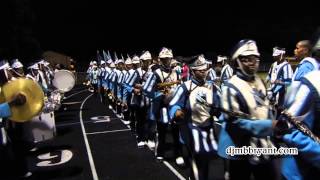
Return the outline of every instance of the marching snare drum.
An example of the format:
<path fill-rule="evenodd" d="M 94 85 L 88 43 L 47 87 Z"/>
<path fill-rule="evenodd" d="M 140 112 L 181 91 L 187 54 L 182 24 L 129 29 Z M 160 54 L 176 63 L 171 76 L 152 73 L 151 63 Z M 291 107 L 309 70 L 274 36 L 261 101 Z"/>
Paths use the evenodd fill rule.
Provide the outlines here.
<path fill-rule="evenodd" d="M 74 86 L 76 81 L 75 77 L 73 73 L 67 70 L 60 70 L 56 72 L 55 71 L 54 78 L 52 81 L 53 86 L 64 93 L 70 91 Z"/>

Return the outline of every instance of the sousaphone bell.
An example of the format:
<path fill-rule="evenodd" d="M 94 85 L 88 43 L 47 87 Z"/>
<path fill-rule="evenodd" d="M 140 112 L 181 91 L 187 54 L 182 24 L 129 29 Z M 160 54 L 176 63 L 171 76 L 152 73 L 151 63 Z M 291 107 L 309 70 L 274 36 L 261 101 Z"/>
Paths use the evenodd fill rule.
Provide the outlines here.
<path fill-rule="evenodd" d="M 11 117 L 9 117 L 9 119 L 15 122 L 23 122 L 31 120 L 32 118 L 40 113 L 43 107 L 44 103 L 44 93 L 42 89 L 38 83 L 30 79 L 29 79 L 20 78 L 7 82 L 1 89 L 1 93 L 0 97 L 4 98 L 4 102 L 10 102 L 13 98 L 13 97 L 19 93 L 23 94 L 26 98 L 26 103 L 20 106 L 12 106 L 11 109 Z"/>

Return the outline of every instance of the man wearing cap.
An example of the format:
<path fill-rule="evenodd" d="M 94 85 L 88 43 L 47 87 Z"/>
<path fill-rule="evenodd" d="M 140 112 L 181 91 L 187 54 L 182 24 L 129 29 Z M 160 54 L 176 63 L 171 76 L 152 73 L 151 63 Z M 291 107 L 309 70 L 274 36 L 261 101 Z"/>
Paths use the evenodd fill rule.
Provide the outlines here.
<path fill-rule="evenodd" d="M 165 145 L 165 138 L 168 131 L 168 127 L 170 120 L 168 110 L 168 106 L 169 98 L 173 95 L 172 93 L 177 86 L 180 82 L 180 78 L 176 72 L 171 69 L 170 64 L 173 57 L 172 50 L 164 47 L 161 50 L 159 54 L 160 63 L 160 67 L 153 72 L 148 78 L 146 82 L 143 87 L 143 93 L 147 96 L 152 99 L 151 109 L 151 113 L 150 118 L 157 121 L 157 140 L 155 153 L 157 160 L 161 161 L 164 159 Z M 178 131 L 173 125 L 173 138 L 176 154 L 176 161 L 180 166 L 184 163 L 180 153 L 181 147 L 179 142 Z"/>
<path fill-rule="evenodd" d="M 150 98 L 146 96 L 142 93 L 142 88 L 143 86 L 146 82 L 148 78 L 152 73 L 152 68 L 150 67 L 152 62 L 152 57 L 149 51 L 144 51 L 140 57 L 142 65 L 142 68 L 144 72 L 140 83 L 136 84 L 136 88 L 138 88 L 140 92 L 141 96 L 140 103 L 140 107 L 137 112 L 137 116 L 142 117 L 137 119 L 138 127 L 143 133 L 143 139 L 148 146 L 153 149 L 155 146 L 155 128 L 156 126 L 155 121 L 151 120 L 150 115 L 150 111 L 149 113 L 151 103 L 152 103 Z"/>
<path fill-rule="evenodd" d="M 29 72 L 26 76 L 26 78 L 29 78 L 34 80 L 39 83 L 39 84 L 42 88 L 45 93 L 49 92 L 48 91 L 48 86 L 46 80 L 44 76 L 44 73 L 40 70 L 38 62 L 33 62 L 28 68 Z"/>
<path fill-rule="evenodd" d="M 112 62 L 109 67 L 110 67 L 110 73 L 108 74 L 107 81 L 108 97 L 108 101 L 109 109 L 114 111 L 115 113 L 116 105 L 116 98 L 115 100 L 116 94 L 114 94 L 115 89 L 116 85 L 116 81 L 113 80 L 115 80 L 116 72 L 116 67 L 117 61 L 116 59 L 114 63 Z"/>
<path fill-rule="evenodd" d="M 152 116 L 151 108 L 152 104 L 152 99 L 144 95 L 144 103 L 146 115 L 146 122 L 147 126 L 146 131 L 147 135 L 146 140 L 147 138 L 147 146 L 152 149 L 156 148 L 155 147 L 156 131 L 156 122 Z M 145 84 L 150 75 L 152 75 L 152 72 L 158 68 L 158 66 L 157 61 L 153 60 L 152 61 L 152 57 L 149 51 L 145 51 L 140 58 L 143 59 L 142 64 L 143 67 L 145 71 L 146 69 L 146 74 L 144 75 L 142 87 Z M 142 92 L 142 88 L 141 86 L 141 90 Z"/>
<path fill-rule="evenodd" d="M 146 118 L 145 99 L 143 95 L 142 94 L 141 89 L 147 70 L 148 65 L 147 61 L 150 59 L 151 55 L 150 53 L 148 54 L 142 54 L 142 60 L 142 68 L 140 65 L 140 59 L 138 56 L 134 56 L 132 61 L 135 71 L 134 73 L 130 75 L 127 81 L 126 85 L 126 89 L 127 93 L 131 93 L 130 107 L 133 112 L 134 116 L 131 117 L 131 124 L 134 128 L 136 130 L 137 138 L 137 146 L 140 148 L 144 146 L 145 145 L 146 137 L 146 127 L 145 129 Z"/>
<path fill-rule="evenodd" d="M 228 79 L 229 80 L 233 75 L 233 70 L 229 64 L 228 63 L 228 58 L 225 56 L 218 56 L 217 61 L 218 63 L 222 63 L 222 66 L 220 78 L 222 84 L 226 83 Z"/>
<path fill-rule="evenodd" d="M 11 64 L 12 70 L 11 70 L 13 74 L 17 77 L 22 77 L 26 76 L 24 74 L 23 66 L 24 67 L 22 63 L 17 59 L 14 59 Z"/>
<path fill-rule="evenodd" d="M 108 97 L 105 97 L 110 93 L 109 84 L 109 75 L 110 75 L 112 70 L 111 70 L 110 66 L 113 62 L 111 58 L 109 58 L 106 62 L 105 69 L 105 73 L 103 78 L 103 82 L 104 94 L 103 93 L 104 99 L 104 103 L 107 104 L 108 104 L 109 100 Z"/>
<path fill-rule="evenodd" d="M 54 74 L 49 65 L 50 65 L 50 63 L 43 59 L 38 62 L 39 64 L 39 69 L 43 72 L 44 76 L 44 77 L 46 80 L 48 86 L 51 85 L 51 82 L 54 76 Z"/>
<path fill-rule="evenodd" d="M 279 178 L 279 174 L 277 170 L 278 163 L 272 156 L 263 154 L 259 156 L 254 154 L 248 155 L 238 155 L 230 154 L 230 148 L 233 147 L 241 148 L 245 146 L 264 148 L 273 148 L 274 146 L 270 138 L 272 134 L 272 125 L 276 122 L 271 119 L 271 112 L 269 108 L 269 102 L 266 96 L 266 89 L 264 83 L 256 74 L 259 66 L 259 61 L 260 54 L 254 40 L 241 40 L 236 46 L 232 54 L 232 58 L 235 62 L 235 66 L 236 74 L 229 79 L 222 88 L 221 106 L 224 110 L 223 117 L 223 122 L 219 138 L 218 155 L 224 158 L 230 160 L 230 165 L 229 169 L 230 179 L 250 179 L 252 174 L 256 179 L 275 179 Z M 247 117 L 233 114 L 239 112 L 247 114 Z"/>
<path fill-rule="evenodd" d="M 127 60 L 126 58 L 125 65 L 126 73 L 124 74 L 123 83 L 122 81 L 123 95 L 122 99 L 123 113 L 124 122 L 127 126 L 127 124 L 130 124 L 130 115 L 131 109 L 129 108 L 130 106 L 131 93 L 128 93 L 125 88 L 126 86 L 126 82 L 127 82 L 129 77 L 136 71 L 134 70 L 133 69 L 132 61 L 128 54 Z"/>
<path fill-rule="evenodd" d="M 207 61 L 208 66 L 208 70 L 209 68 L 206 79 L 211 82 L 217 84 L 218 80 L 219 81 L 218 79 L 220 79 L 220 77 L 218 78 L 215 70 L 213 66 L 212 61 L 207 60 L 209 61 Z"/>
<path fill-rule="evenodd" d="M 123 59 L 119 59 L 118 62 L 116 72 L 117 77 L 116 79 L 117 83 L 116 81 L 117 90 L 116 94 L 117 98 L 117 102 L 116 113 L 117 117 L 121 118 L 122 117 L 121 112 L 122 114 L 122 108 L 121 104 L 123 96 L 123 84 L 122 84 L 124 76 L 125 71 L 124 70 L 124 61 Z"/>
<path fill-rule="evenodd" d="M 284 100 L 287 87 L 291 84 L 291 81 L 293 72 L 291 66 L 285 59 L 285 49 L 277 47 L 276 46 L 273 50 L 273 57 L 276 62 L 276 64 L 272 69 L 272 71 L 270 81 L 270 88 L 268 88 L 268 93 L 271 92 L 268 95 L 269 100 L 272 102 L 272 101 L 276 104 L 276 108 L 279 113 L 276 114 L 278 114 L 283 110 Z"/>
<path fill-rule="evenodd" d="M 189 65 L 192 75 L 191 80 L 189 80 L 180 85 L 175 92 L 174 97 L 169 104 L 169 114 L 171 119 L 173 119 L 187 129 L 186 132 L 181 130 L 182 139 L 187 146 L 190 154 L 190 161 L 193 179 L 205 180 L 208 179 L 209 169 L 209 163 L 212 158 L 213 160 L 213 155 L 216 154 L 217 148 L 216 134 L 214 134 L 214 125 L 213 116 L 219 116 L 219 112 L 214 109 L 220 105 L 220 95 L 216 86 L 211 82 L 206 80 L 207 72 L 208 68 L 207 63 L 203 55 L 199 55 L 191 58 Z"/>
<path fill-rule="evenodd" d="M 99 84 L 100 94 L 102 102 L 103 104 L 105 101 L 105 88 L 104 90 L 105 84 L 106 82 L 104 78 L 106 73 L 106 64 L 104 60 L 102 60 L 100 61 L 99 72 Z"/>
<path fill-rule="evenodd" d="M 97 64 L 96 60 L 95 62 L 94 60 L 92 63 L 92 68 L 89 74 L 90 82 L 90 83 L 92 86 L 94 90 L 94 93 L 98 93 L 98 83 L 99 79 L 98 78 L 99 70 Z"/>

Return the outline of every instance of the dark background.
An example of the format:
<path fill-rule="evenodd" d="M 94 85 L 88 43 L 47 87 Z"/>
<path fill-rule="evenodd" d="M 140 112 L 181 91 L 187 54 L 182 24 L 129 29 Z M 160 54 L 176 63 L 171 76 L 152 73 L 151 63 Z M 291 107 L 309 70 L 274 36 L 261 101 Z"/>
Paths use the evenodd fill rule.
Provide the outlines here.
<path fill-rule="evenodd" d="M 293 55 L 293 50 L 297 41 L 309 38 L 319 24 L 316 6 L 311 3 L 300 3 L 294 6 L 277 2 L 266 4 L 260 2 L 244 4 L 235 4 L 231 1 L 203 3 L 197 1 L 193 3 L 180 2 L 176 3 L 163 1 L 136 2 L 120 1 L 113 2 L 109 1 L 49 0 L 1 0 L 0 52 L 1 58 L 9 59 L 17 57 L 25 63 L 39 58 L 43 51 L 51 50 L 71 56 L 78 62 L 88 63 L 95 55 L 97 49 L 103 49 L 125 54 L 141 53 L 142 50 L 148 50 L 156 55 L 162 46 L 167 46 L 173 49 L 175 55 L 191 55 L 203 53 L 212 60 L 216 54 L 230 55 L 230 51 L 237 42 L 244 38 L 250 38 L 256 40 L 265 61 L 271 61 L 270 55 L 274 46 L 285 47 L 289 55 Z"/>

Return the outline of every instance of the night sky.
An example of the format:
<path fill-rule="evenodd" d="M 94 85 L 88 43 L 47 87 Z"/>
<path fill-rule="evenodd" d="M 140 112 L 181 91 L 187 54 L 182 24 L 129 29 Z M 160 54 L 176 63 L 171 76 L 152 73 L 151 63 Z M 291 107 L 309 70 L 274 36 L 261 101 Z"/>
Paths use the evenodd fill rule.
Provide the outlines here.
<path fill-rule="evenodd" d="M 309 10 L 305 10 L 301 7 L 293 8 L 276 4 L 265 6 L 258 2 L 249 6 L 231 5 L 232 1 L 226 1 L 225 5 L 200 4 L 202 3 L 173 5 L 172 2 L 160 1 L 149 1 L 151 4 L 123 1 L 116 2 L 104 1 L 54 0 L 1 0 L 1 20 L 4 24 L 0 30 L 0 55 L 4 58 L 18 57 L 24 61 L 31 61 L 40 56 L 43 51 L 51 50 L 71 56 L 79 62 L 87 62 L 94 56 L 97 49 L 103 49 L 125 54 L 139 53 L 143 50 L 149 50 L 153 53 L 157 53 L 162 46 L 167 46 L 173 49 L 175 55 L 191 55 L 203 53 L 212 59 L 214 54 L 222 54 L 229 55 L 232 48 L 238 41 L 244 38 L 251 38 L 257 41 L 260 50 L 267 58 L 275 45 L 287 48 L 287 52 L 291 55 L 296 42 L 302 39 L 308 39 L 315 30 L 318 25 L 316 6 L 309 6 Z"/>

